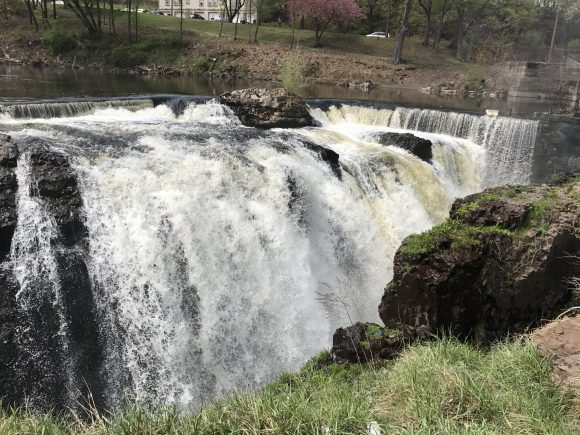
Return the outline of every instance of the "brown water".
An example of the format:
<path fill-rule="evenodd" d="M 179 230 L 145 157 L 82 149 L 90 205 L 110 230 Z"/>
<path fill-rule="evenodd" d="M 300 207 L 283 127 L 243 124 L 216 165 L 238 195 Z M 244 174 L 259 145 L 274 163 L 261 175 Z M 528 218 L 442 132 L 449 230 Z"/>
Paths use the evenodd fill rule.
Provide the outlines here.
<path fill-rule="evenodd" d="M 174 77 L 139 75 L 118 72 L 25 67 L 0 65 L 0 101 L 13 101 L 79 97 L 97 97 L 164 94 L 215 96 L 227 91 L 252 86 L 273 87 L 276 83 L 241 80 L 229 81 L 198 76 L 186 76 Z M 507 98 L 501 99 L 477 97 L 428 95 L 416 89 L 380 86 L 367 92 L 361 90 L 327 85 L 310 85 L 298 91 L 303 97 L 315 99 L 356 100 L 391 103 L 413 107 L 441 109 L 475 112 L 483 112 L 487 109 L 496 109 L 502 112 L 524 115 L 536 112 L 546 112 L 553 108 L 567 105 L 562 101 L 553 101 L 522 98 Z"/>

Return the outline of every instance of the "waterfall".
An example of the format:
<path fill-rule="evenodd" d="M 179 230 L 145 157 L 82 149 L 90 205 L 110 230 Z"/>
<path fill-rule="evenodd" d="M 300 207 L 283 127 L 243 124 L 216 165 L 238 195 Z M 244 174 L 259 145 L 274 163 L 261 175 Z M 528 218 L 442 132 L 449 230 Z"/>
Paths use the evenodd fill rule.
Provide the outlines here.
<path fill-rule="evenodd" d="M 30 165 L 26 155 L 19 162 L 16 174 L 19 186 L 31 186 L 18 190 L 17 202 L 18 212 L 18 223 L 12 240 L 11 253 L 14 275 L 20 287 L 16 297 L 21 314 L 21 323 L 16 333 L 22 357 L 14 363 L 19 365 L 18 372 L 23 373 L 28 381 L 20 380 L 20 387 L 26 390 L 32 407 L 40 406 L 55 399 L 51 396 L 56 390 L 63 393 L 58 399 L 65 406 L 74 406 L 71 392 L 78 390 L 82 381 L 76 378 L 72 365 L 69 349 L 69 332 L 65 318 L 55 245 L 57 238 L 55 223 L 47 214 L 39 200 L 31 196 L 31 191 L 35 189 L 34 181 L 30 178 Z M 65 381 L 65 385 L 57 385 L 63 377 Z"/>
<path fill-rule="evenodd" d="M 265 131 L 244 127 L 228 108 L 212 101 L 202 104 L 192 102 L 178 111 L 167 105 L 141 107 L 105 105 L 77 112 L 66 118 L 41 116 L 23 120 L 15 115 L 0 124 L 21 150 L 18 172 L 18 225 L 13 244 L 12 261 L 20 287 L 19 300 L 25 313 L 52 307 L 56 329 L 47 329 L 48 339 L 36 339 L 37 367 L 43 366 L 47 349 L 55 349 L 68 380 L 67 391 L 75 390 L 79 381 L 74 359 L 67 350 L 68 324 L 62 319 L 61 280 L 55 262 L 60 248 L 54 237 L 54 224 L 29 191 L 28 148 L 39 143 L 68 157 L 82 197 L 83 216 L 88 234 L 85 259 L 94 299 L 99 335 L 103 350 L 99 376 L 107 408 L 119 408 L 126 397 L 151 403 L 170 402 L 192 409 L 234 388 L 259 387 L 283 371 L 296 369 L 312 355 L 329 346 L 334 328 L 355 320 L 379 321 L 376 308 L 385 284 L 391 279 L 394 252 L 408 234 L 424 231 L 445 219 L 454 198 L 481 190 L 489 162 L 503 151 L 499 165 L 509 161 L 526 166 L 516 144 L 500 150 L 470 134 L 476 121 L 453 137 L 451 130 L 433 131 L 420 126 L 412 133 L 432 141 L 433 162 L 425 162 L 401 148 L 379 145 L 373 136 L 384 131 L 402 131 L 409 118 L 404 112 L 347 107 L 312 111 L 321 127 Z M 518 135 L 502 136 L 510 120 L 491 121 L 487 135 L 515 141 Z M 324 147 L 339 154 L 339 167 L 334 167 L 322 158 Z M 52 403 L 50 397 L 39 396 L 39 400 Z"/>
<path fill-rule="evenodd" d="M 493 117 L 420 109 L 397 108 L 391 118 L 390 127 L 428 132 L 434 132 L 467 139 L 485 148 L 487 159 L 483 187 L 489 187 L 507 184 L 527 184 L 530 180 L 533 154 L 539 123 L 538 121 L 501 117 Z"/>
<path fill-rule="evenodd" d="M 101 101 L 87 101 L 55 102 L 32 103 L 5 105 L 0 105 L 0 114 L 10 115 L 12 118 L 23 119 L 46 118 L 53 118 L 72 117 L 80 115 L 92 113 L 98 109 L 109 108 L 124 108 L 134 110 L 134 111 L 154 106 L 152 100 L 146 99 L 117 99 L 119 100 Z"/>

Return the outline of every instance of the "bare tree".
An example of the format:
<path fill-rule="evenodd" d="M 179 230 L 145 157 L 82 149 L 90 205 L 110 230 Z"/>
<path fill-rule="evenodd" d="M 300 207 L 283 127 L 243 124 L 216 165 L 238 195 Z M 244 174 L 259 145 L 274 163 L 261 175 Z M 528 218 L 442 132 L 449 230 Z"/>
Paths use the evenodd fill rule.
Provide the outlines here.
<path fill-rule="evenodd" d="M 426 20 L 425 34 L 423 44 L 425 47 L 429 47 L 431 28 L 432 4 L 432 0 L 418 0 L 418 3 L 424 13 Z"/>
<path fill-rule="evenodd" d="M 258 0 L 256 12 L 257 17 L 256 22 L 256 27 L 254 35 L 254 42 L 257 42 L 258 31 L 261 23 L 262 12 L 263 8 L 264 0 Z"/>
<path fill-rule="evenodd" d="M 84 26 L 87 31 L 89 35 L 93 36 L 101 32 L 101 28 L 95 17 L 93 13 L 93 9 L 94 5 L 91 0 L 64 0 L 64 6 L 72 10 Z"/>
<path fill-rule="evenodd" d="M 402 21 L 401 29 L 398 38 L 396 46 L 395 51 L 393 62 L 395 64 L 400 64 L 402 60 L 403 47 L 408 25 L 410 13 L 413 5 L 413 0 L 407 0 L 404 11 Z"/>

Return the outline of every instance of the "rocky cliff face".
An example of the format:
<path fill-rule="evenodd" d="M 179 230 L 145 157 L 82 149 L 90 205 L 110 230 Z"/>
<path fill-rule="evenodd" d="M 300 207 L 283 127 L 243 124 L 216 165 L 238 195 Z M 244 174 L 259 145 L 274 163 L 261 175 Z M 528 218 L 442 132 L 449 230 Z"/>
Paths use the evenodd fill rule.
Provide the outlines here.
<path fill-rule="evenodd" d="M 29 161 L 31 185 L 18 187 L 15 172 L 18 162 L 18 148 L 6 137 L 0 138 L 0 396 L 5 397 L 5 404 L 19 404 L 27 397 L 42 400 L 44 404 L 54 406 L 57 410 L 65 406 L 76 406 L 70 401 L 81 400 L 90 391 L 98 405 L 100 401 L 100 386 L 98 380 L 101 352 L 93 293 L 86 264 L 87 231 L 82 218 L 82 201 L 75 174 L 66 157 L 42 145 L 30 147 L 21 158 Z M 18 223 L 17 206 L 17 189 L 29 189 L 31 197 L 40 203 L 48 216 L 56 223 L 56 235 L 50 241 L 55 256 L 60 297 L 47 290 L 53 287 L 40 275 L 25 293 L 17 296 L 21 289 L 10 254 L 14 233 Z M 77 391 L 70 391 L 72 378 Z M 25 248 L 34 250 L 34 245 Z"/>
<path fill-rule="evenodd" d="M 304 101 L 296 95 L 289 92 L 282 88 L 276 89 L 261 89 L 251 88 L 229 92 L 220 96 L 219 101 L 231 108 L 241 121 L 243 125 L 260 128 L 295 128 L 313 125 L 313 120 Z"/>
<path fill-rule="evenodd" d="M 450 219 L 428 232 L 407 238 L 396 254 L 393 280 L 387 286 L 379 308 L 379 313 L 386 327 L 424 333 L 442 331 L 452 331 L 461 336 L 479 336 L 487 339 L 523 330 L 549 315 L 569 298 L 571 293 L 569 280 L 580 273 L 580 177 L 575 177 L 550 186 L 496 188 L 456 201 L 451 211 Z"/>
<path fill-rule="evenodd" d="M 18 153 L 17 147 L 10 142 L 10 137 L 0 134 L 0 396 L 6 397 L 9 405 L 23 399 L 14 384 L 15 374 L 13 364 L 17 350 L 15 335 L 18 319 L 15 296 L 18 291 L 18 286 L 14 277 L 10 260 L 10 249 L 17 221 L 16 202 L 17 182 L 15 171 L 17 165 Z"/>

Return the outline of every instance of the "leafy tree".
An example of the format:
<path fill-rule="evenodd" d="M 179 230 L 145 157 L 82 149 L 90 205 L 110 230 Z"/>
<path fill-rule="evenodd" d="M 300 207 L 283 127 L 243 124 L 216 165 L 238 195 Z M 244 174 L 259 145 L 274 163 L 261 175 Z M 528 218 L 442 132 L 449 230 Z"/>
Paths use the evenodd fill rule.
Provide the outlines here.
<path fill-rule="evenodd" d="M 316 48 L 321 46 L 321 39 L 328 26 L 333 23 L 355 21 L 361 19 L 363 15 L 361 8 L 355 0 L 293 0 L 288 3 L 288 12 L 291 19 L 298 17 L 310 18 L 314 26 L 316 40 L 315 44 Z"/>

